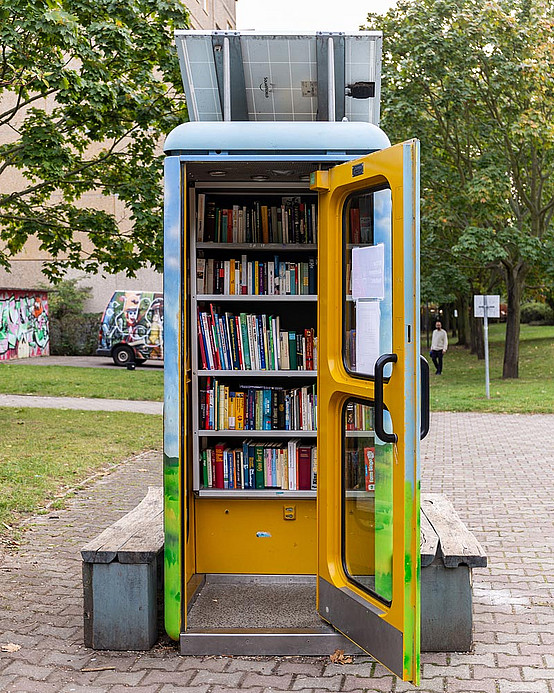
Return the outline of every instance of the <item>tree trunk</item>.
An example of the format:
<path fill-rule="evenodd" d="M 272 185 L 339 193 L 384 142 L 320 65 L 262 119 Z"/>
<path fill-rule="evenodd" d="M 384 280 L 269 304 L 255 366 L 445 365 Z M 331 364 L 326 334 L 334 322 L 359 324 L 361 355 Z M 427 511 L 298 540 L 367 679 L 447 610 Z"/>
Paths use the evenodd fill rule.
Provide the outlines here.
<path fill-rule="evenodd" d="M 502 376 L 504 379 L 511 378 L 518 378 L 519 356 L 520 317 L 521 311 L 521 298 L 528 268 L 524 262 L 519 262 L 510 267 L 504 266 L 508 299 L 507 304 L 506 335 Z"/>
<path fill-rule="evenodd" d="M 458 345 L 468 346 L 469 324 L 469 311 L 468 300 L 466 295 L 459 296 L 457 301 L 458 317 L 457 321 L 458 327 Z"/>
<path fill-rule="evenodd" d="M 483 318 L 476 318 L 472 315 L 470 320 L 471 340 L 471 353 L 476 354 L 478 359 L 481 360 L 485 358 L 484 347 L 484 341 Z"/>

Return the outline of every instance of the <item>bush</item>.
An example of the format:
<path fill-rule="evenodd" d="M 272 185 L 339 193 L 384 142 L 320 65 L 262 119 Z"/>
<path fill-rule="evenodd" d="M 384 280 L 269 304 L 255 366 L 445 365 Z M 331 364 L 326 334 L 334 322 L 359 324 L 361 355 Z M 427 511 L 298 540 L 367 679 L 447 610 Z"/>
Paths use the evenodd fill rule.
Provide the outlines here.
<path fill-rule="evenodd" d="M 50 354 L 55 355 L 95 355 L 98 341 L 98 333 L 102 314 L 95 314 L 67 315 L 62 318 L 54 318 L 50 320 Z"/>
<path fill-rule="evenodd" d="M 528 302 L 530 303 L 523 304 L 521 308 L 521 323 L 534 323 L 546 325 L 554 324 L 554 313 L 550 307 L 546 304 L 538 302 Z"/>
<path fill-rule="evenodd" d="M 50 351 L 51 355 L 94 355 L 97 347 L 98 333 L 102 314 L 92 314 L 84 313 L 84 305 L 92 290 L 88 287 L 77 287 L 77 279 L 61 281 L 49 294 Z"/>

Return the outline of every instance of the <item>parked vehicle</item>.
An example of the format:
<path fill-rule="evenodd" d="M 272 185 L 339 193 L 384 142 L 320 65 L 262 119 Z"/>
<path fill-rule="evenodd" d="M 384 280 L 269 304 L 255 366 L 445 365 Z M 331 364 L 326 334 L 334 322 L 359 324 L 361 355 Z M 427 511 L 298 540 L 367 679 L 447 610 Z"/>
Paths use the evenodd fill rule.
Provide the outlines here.
<path fill-rule="evenodd" d="M 163 359 L 163 293 L 119 290 L 113 294 L 104 312 L 100 329 L 98 347 L 95 353 L 99 356 L 111 356 L 116 365 L 123 366 L 133 363 L 139 365 L 150 359 Z"/>

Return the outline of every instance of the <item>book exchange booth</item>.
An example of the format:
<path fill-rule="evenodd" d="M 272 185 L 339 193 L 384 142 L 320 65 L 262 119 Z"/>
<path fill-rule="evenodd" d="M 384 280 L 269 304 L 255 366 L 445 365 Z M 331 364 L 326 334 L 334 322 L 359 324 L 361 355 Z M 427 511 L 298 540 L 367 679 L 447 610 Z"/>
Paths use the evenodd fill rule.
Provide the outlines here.
<path fill-rule="evenodd" d="M 337 648 L 368 652 L 402 678 L 419 681 L 419 440 L 428 427 L 428 406 L 420 412 L 419 293 L 419 149 L 415 140 L 392 146 L 379 127 L 381 35 L 373 32 L 263 35 L 254 33 L 182 31 L 176 37 L 190 120 L 171 131 L 165 143 L 165 217 L 164 300 L 165 391 L 164 435 L 165 621 L 168 634 L 180 643 L 181 654 L 277 655 L 330 654 Z"/>

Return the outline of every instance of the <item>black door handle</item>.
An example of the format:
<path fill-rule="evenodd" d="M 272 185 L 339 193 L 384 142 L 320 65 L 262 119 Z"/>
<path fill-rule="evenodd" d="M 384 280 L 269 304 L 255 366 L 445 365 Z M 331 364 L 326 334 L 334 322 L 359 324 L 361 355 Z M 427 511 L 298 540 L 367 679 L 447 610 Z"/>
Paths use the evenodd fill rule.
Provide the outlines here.
<path fill-rule="evenodd" d="M 420 355 L 421 390 L 421 419 L 420 440 L 424 439 L 429 432 L 430 424 L 430 372 L 429 365 L 426 359 L 423 355 Z"/>
<path fill-rule="evenodd" d="M 384 432 L 384 408 L 383 385 L 383 376 L 384 366 L 388 363 L 396 363 L 398 358 L 396 354 L 384 354 L 379 357 L 375 363 L 374 371 L 375 401 L 375 432 L 379 439 L 385 443 L 396 443 L 398 439 L 397 434 Z"/>

